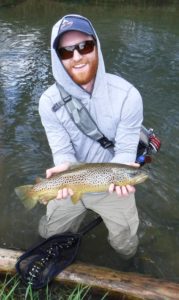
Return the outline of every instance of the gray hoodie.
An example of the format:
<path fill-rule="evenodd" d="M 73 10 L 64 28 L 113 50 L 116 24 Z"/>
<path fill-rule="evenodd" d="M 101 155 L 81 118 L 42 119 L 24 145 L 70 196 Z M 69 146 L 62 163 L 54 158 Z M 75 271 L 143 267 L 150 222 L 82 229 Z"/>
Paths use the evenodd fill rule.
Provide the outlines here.
<path fill-rule="evenodd" d="M 60 100 L 60 95 L 55 83 L 50 87 L 41 95 L 39 106 L 39 112 L 53 156 L 54 164 L 58 165 L 65 162 L 69 162 L 73 163 L 78 162 L 113 162 L 126 163 L 135 162 L 137 147 L 139 141 L 140 129 L 143 118 L 143 109 L 141 96 L 135 87 L 122 78 L 105 72 L 105 68 L 99 40 L 96 34 L 99 62 L 98 68 L 92 95 L 87 92 L 73 81 L 64 68 L 53 47 L 53 42 L 56 37 L 62 20 L 59 20 L 54 26 L 52 30 L 51 41 L 51 48 L 52 70 L 55 81 L 59 83 L 69 94 L 78 99 L 83 103 L 97 124 L 101 132 L 110 140 L 114 142 L 115 146 L 113 152 L 103 148 L 99 143 L 86 136 L 78 129 L 69 116 L 64 105 L 56 112 L 52 112 L 52 106 Z"/>

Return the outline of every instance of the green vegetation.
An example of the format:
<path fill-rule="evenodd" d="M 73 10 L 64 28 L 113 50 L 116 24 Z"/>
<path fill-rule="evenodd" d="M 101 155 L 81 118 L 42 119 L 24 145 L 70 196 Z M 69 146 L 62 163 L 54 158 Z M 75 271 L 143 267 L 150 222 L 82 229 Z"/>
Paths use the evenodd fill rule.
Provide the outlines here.
<path fill-rule="evenodd" d="M 119 5 L 123 5 L 142 6 L 159 6 L 159 7 L 171 5 L 178 5 L 178 0 L 109 0 L 89 0 L 87 4 L 96 5 L 101 5 L 101 6 L 114 4 Z M 39 0 L 37 3 L 36 0 L 0 0 L 0 7 L 15 6 L 20 4 L 24 2 L 26 2 L 31 6 L 34 2 L 38 7 L 39 3 L 41 5 L 43 5 L 45 1 L 45 5 L 49 4 L 50 5 L 54 2 L 58 2 L 66 5 L 75 4 L 75 3 L 84 5 L 86 4 L 86 0 L 68 0 L 68 4 L 66 0 L 49 0 L 43 1 L 45 0 Z"/>
<path fill-rule="evenodd" d="M 37 291 L 33 291 L 31 287 L 32 286 L 25 287 L 20 281 L 17 275 L 13 276 L 14 277 L 7 275 L 5 277 L 1 277 L 0 280 L 0 299 L 3 300 L 42 300 L 40 299 L 47 300 L 77 300 L 94 299 L 99 300 L 99 299 L 103 300 L 106 299 L 107 294 L 100 298 L 96 296 L 93 297 L 91 294 L 90 288 L 86 286 L 77 285 L 74 289 L 68 287 L 53 285 L 53 284 L 43 289 Z"/>

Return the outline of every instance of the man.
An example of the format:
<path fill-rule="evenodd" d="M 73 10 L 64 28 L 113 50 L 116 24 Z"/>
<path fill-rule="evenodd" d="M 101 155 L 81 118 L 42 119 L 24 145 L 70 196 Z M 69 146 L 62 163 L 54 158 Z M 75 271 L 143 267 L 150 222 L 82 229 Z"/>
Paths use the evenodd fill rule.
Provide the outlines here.
<path fill-rule="evenodd" d="M 67 15 L 55 24 L 52 31 L 51 44 L 52 72 L 56 83 L 46 90 L 41 97 L 39 107 L 40 116 L 52 151 L 55 167 L 48 169 L 46 173 L 48 178 L 54 174 L 66 170 L 73 164 L 84 162 L 114 162 L 131 164 L 135 162 L 141 124 L 143 119 L 142 101 L 139 92 L 129 83 L 120 77 L 106 73 L 99 41 L 95 31 L 89 20 L 79 15 Z M 97 193 L 85 194 L 75 206 L 69 197 L 73 195 L 73 190 L 65 188 L 59 191 L 56 199 L 49 202 L 46 215 L 40 220 L 39 231 L 41 235 L 46 238 L 52 235 L 68 230 L 77 231 L 87 209 L 90 209 L 101 215 L 109 233 L 108 239 L 112 247 L 125 258 L 129 258 L 135 254 L 138 245 L 137 232 L 139 220 L 134 197 L 135 188 L 129 185 L 121 187 L 111 184 L 108 193 Z M 86 108 L 102 133 L 114 144 L 114 149 L 111 151 L 102 147 L 98 142 L 84 134 L 73 121 L 64 105 L 60 105 L 58 110 L 53 111 L 53 106 L 61 102 L 63 90 L 74 98 L 79 100 Z"/>

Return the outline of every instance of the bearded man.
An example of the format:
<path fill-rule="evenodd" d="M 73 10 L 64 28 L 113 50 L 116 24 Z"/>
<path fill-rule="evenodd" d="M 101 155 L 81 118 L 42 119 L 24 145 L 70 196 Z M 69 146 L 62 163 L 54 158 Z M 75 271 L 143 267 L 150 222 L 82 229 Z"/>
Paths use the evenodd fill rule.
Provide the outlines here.
<path fill-rule="evenodd" d="M 55 174 L 68 169 L 72 165 L 77 163 L 114 162 L 126 164 L 131 164 L 135 163 L 141 125 L 143 120 L 143 109 L 141 96 L 135 87 L 124 79 L 118 76 L 106 73 L 99 40 L 91 22 L 85 17 L 78 15 L 66 15 L 53 26 L 51 40 L 51 55 L 53 76 L 56 82 L 44 92 L 40 99 L 39 111 L 52 153 L 55 167 L 46 170 L 47 178 Z M 40 220 L 39 231 L 42 237 L 47 238 L 53 235 L 67 231 L 76 232 L 88 209 L 92 210 L 101 216 L 108 230 L 108 240 L 112 247 L 125 258 L 130 258 L 135 254 L 138 244 L 137 231 L 139 223 L 138 214 L 134 198 L 135 188 L 129 185 L 120 187 L 110 184 L 108 193 L 86 193 L 75 206 L 70 198 L 73 194 L 73 190 L 65 188 L 58 191 L 57 197 L 48 203 L 46 215 Z M 69 100 L 68 95 L 73 99 L 77 99 L 87 110 L 99 129 L 108 141 L 112 141 L 113 149 L 109 149 L 84 133 L 75 124 L 65 106 L 64 101 Z M 63 97 L 64 91 L 67 97 Z"/>

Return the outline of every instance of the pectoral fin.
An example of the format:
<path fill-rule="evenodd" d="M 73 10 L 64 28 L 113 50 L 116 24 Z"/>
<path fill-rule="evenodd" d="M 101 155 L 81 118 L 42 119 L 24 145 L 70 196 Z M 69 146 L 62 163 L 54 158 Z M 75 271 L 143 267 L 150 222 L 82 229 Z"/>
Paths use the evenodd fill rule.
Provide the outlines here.
<path fill-rule="evenodd" d="M 74 192 L 74 195 L 72 196 L 71 197 L 72 202 L 75 204 L 81 199 L 82 193 L 80 192 Z"/>
<path fill-rule="evenodd" d="M 35 182 L 37 184 L 43 182 L 45 179 L 46 178 L 36 177 Z"/>

